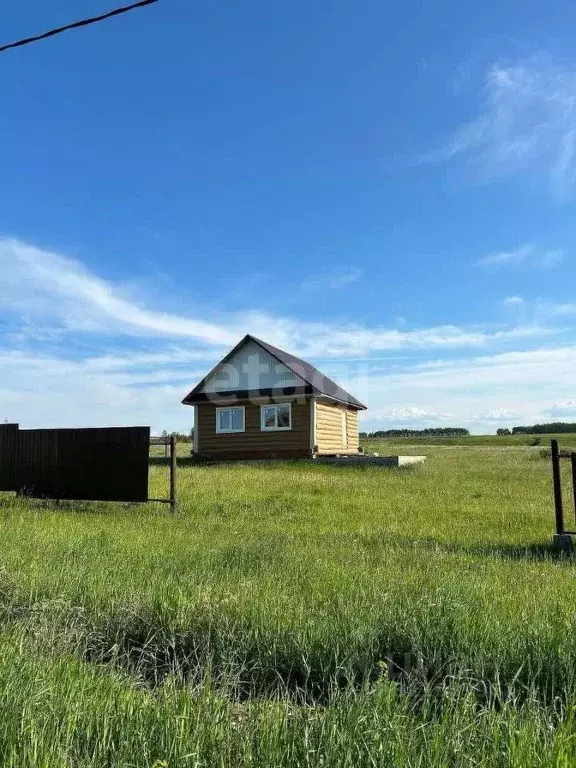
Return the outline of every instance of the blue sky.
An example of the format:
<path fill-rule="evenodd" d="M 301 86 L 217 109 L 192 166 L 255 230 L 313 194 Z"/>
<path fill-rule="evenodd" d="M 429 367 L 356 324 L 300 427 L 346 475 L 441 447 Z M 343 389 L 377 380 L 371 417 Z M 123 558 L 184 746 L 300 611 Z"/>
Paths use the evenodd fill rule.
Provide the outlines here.
<path fill-rule="evenodd" d="M 156 429 L 189 429 L 192 412 L 179 404 L 183 395 L 247 331 L 311 360 L 369 405 L 362 427 L 466 425 L 475 433 L 537 420 L 576 419 L 575 249 L 576 155 L 576 57 L 572 48 L 576 8 L 563 2 L 406 3 L 356 2 L 228 3 L 161 0 L 158 4 L 95 26 L 0 55 L 0 416 L 29 427 L 144 423 Z M 0 43 L 112 8 L 109 3 L 24 0 L 0 11 Z"/>

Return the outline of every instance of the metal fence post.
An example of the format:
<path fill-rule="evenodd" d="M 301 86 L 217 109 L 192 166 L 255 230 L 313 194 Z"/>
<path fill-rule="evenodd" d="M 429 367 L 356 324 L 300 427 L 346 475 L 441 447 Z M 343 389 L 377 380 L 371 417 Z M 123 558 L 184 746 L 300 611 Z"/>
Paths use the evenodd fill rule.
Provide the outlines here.
<path fill-rule="evenodd" d="M 576 518 L 576 452 L 572 452 L 571 455 L 572 480 L 575 512 L 575 520 Z"/>
<path fill-rule="evenodd" d="M 177 439 L 175 435 L 170 436 L 170 504 L 171 510 L 174 510 L 176 505 L 176 485 L 177 463 Z"/>
<path fill-rule="evenodd" d="M 554 439 L 551 442 L 553 480 L 555 509 L 556 531 L 559 536 L 564 535 L 564 525 L 561 480 L 558 441 Z"/>

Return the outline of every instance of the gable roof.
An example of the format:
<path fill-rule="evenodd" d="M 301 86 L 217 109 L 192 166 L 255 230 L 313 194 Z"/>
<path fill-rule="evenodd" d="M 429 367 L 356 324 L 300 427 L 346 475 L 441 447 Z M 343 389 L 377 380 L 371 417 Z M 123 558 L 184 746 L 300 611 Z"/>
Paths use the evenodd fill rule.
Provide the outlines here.
<path fill-rule="evenodd" d="M 233 395 L 239 398 L 285 394 L 312 394 L 326 397 L 351 406 L 359 410 L 365 410 L 366 406 L 308 362 L 301 359 L 249 334 L 247 334 L 199 383 L 182 401 L 186 406 L 209 399 L 209 395 L 203 390 L 208 379 L 216 372 L 219 367 L 230 360 L 246 343 L 253 342 L 258 346 L 299 377 L 305 382 L 305 387 L 280 387 L 270 390 L 260 390 L 214 393 L 218 395 Z"/>

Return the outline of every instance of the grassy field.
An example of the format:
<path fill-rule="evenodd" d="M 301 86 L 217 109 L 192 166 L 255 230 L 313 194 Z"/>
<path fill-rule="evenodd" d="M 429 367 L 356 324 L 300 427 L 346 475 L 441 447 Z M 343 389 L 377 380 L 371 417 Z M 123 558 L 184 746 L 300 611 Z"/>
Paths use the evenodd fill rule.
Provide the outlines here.
<path fill-rule="evenodd" d="M 387 766 L 391 768 L 483 766 L 571 766 L 576 764 L 576 561 L 549 550 L 553 524 L 549 462 L 540 456 L 540 448 L 526 445 L 451 447 L 382 442 L 368 446 L 382 454 L 417 452 L 429 456 L 425 465 L 412 470 L 318 466 L 304 462 L 198 467 L 182 465 L 179 475 L 180 508 L 175 516 L 163 507 L 43 503 L 0 496 L 0 616 L 0 765 L 13 767 L 188 766 Z M 166 468 L 152 466 L 153 495 L 166 495 Z"/>
<path fill-rule="evenodd" d="M 363 440 L 363 444 L 367 451 L 378 450 L 385 451 L 387 445 L 400 448 L 404 446 L 449 446 L 472 447 L 522 447 L 549 446 L 551 439 L 555 438 L 559 441 L 560 445 L 568 448 L 572 447 L 576 448 L 576 434 L 547 435 L 508 435 L 504 436 L 488 435 L 474 435 L 455 437 L 440 437 L 436 436 L 368 439 Z"/>

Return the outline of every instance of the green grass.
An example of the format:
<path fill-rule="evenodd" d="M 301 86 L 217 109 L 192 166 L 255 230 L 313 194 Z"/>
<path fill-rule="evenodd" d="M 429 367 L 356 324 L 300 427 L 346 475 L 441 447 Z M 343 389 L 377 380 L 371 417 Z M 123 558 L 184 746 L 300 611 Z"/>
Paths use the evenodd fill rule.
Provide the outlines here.
<path fill-rule="evenodd" d="M 174 516 L 165 507 L 47 503 L 0 496 L 0 645 L 0 764 L 10 766 L 355 766 L 572 766 L 576 760 L 576 730 L 573 707 L 576 696 L 576 573 L 573 559 L 554 556 L 549 547 L 553 526 L 549 464 L 535 447 L 407 447 L 395 440 L 379 453 L 425 452 L 428 463 L 413 470 L 319 466 L 305 462 L 197 467 L 182 465 L 179 474 L 180 511 Z M 152 495 L 165 495 L 166 468 L 152 467 Z"/>
<path fill-rule="evenodd" d="M 450 437 L 436 436 L 408 437 L 373 438 L 362 440 L 366 450 L 387 450 L 387 446 L 446 446 L 476 447 L 483 446 L 496 447 L 549 446 L 552 439 L 556 438 L 563 447 L 576 447 L 576 433 L 565 433 L 567 434 L 509 435 L 502 436 L 492 435 L 475 435 Z"/>

